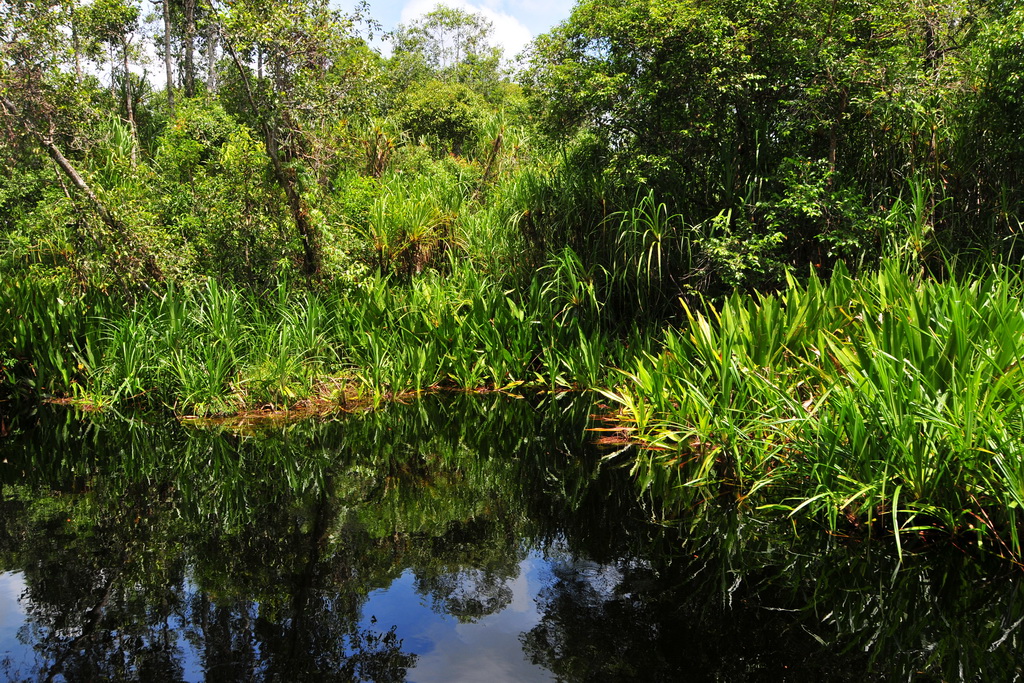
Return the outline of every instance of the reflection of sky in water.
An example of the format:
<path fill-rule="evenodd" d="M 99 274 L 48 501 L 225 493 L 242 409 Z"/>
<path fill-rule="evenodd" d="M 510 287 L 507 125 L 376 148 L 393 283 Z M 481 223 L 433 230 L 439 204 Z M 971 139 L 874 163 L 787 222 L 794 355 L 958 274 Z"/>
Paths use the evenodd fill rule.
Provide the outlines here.
<path fill-rule="evenodd" d="M 387 588 L 371 592 L 364 607 L 362 628 L 384 633 L 394 625 L 404 651 L 418 654 L 417 666 L 409 671 L 407 680 L 422 683 L 434 681 L 552 681 L 550 672 L 531 664 L 524 655 L 519 637 L 538 624 L 541 617 L 536 604 L 538 594 L 552 579 L 550 565 L 540 554 L 533 552 L 519 564 L 517 576 L 507 583 L 512 598 L 502 610 L 469 623 L 461 623 L 451 615 L 435 613 L 430 606 L 430 597 L 417 594 L 413 571 L 407 570 Z M 0 678 L 37 673 L 42 662 L 37 661 L 33 648 L 20 642 L 16 634 L 25 625 L 26 611 L 18 601 L 26 588 L 21 573 L 0 573 Z M 176 643 L 184 681 L 203 681 L 205 676 L 202 658 L 184 636 L 187 624 L 177 615 L 172 615 L 168 623 L 176 633 Z M 191 581 L 186 581 L 184 594 L 191 597 L 197 589 Z"/>
<path fill-rule="evenodd" d="M 532 553 L 519 566 L 519 574 L 508 586 L 512 591 L 512 601 L 502 610 L 471 623 L 459 623 L 454 617 L 433 613 L 425 598 L 415 593 L 413 573 L 408 570 L 386 589 L 372 592 L 364 608 L 364 627 L 370 627 L 370 617 L 377 617 L 376 630 L 384 631 L 397 624 L 396 635 L 403 640 L 403 650 L 419 655 L 416 666 L 408 672 L 408 680 L 423 683 L 434 681 L 553 681 L 550 672 L 531 664 L 524 655 L 519 637 L 540 622 L 540 615 L 536 608 L 535 599 L 543 584 L 547 565 L 540 555 Z"/>
<path fill-rule="evenodd" d="M 24 581 L 20 572 L 0 574 L 0 629 L 17 628 L 21 625 L 25 613 L 18 601 L 24 589 Z"/>
<path fill-rule="evenodd" d="M 176 644 L 182 656 L 178 660 L 182 667 L 182 680 L 188 683 L 202 681 L 206 678 L 200 653 L 188 642 L 185 633 L 189 623 L 178 616 L 171 616 L 170 623 L 176 634 Z M 190 598 L 198 591 L 195 585 L 189 578 L 185 578 L 184 593 Z"/>
<path fill-rule="evenodd" d="M 554 681 L 550 672 L 531 663 L 524 654 L 520 638 L 541 622 L 537 601 L 542 590 L 556 580 L 555 573 L 568 572 L 590 584 L 604 598 L 610 597 L 621 577 L 616 569 L 559 553 L 547 557 L 534 550 L 518 566 L 518 573 L 505 584 L 511 595 L 504 608 L 471 622 L 461 623 L 453 616 L 431 610 L 431 596 L 418 593 L 414 571 L 408 569 L 388 587 L 371 592 L 363 608 L 361 628 L 382 633 L 395 625 L 402 651 L 418 655 L 415 667 L 409 670 L 407 680 L 417 683 L 471 681 Z M 0 678 L 36 673 L 46 664 L 36 660 L 34 649 L 18 640 L 18 631 L 25 626 L 26 610 L 19 600 L 25 589 L 22 573 L 0 573 Z M 205 676 L 203 657 L 185 637 L 187 622 L 180 613 L 169 616 L 169 626 L 176 632 L 177 660 L 182 667 L 182 681 L 203 681 Z M 183 594 L 190 599 L 199 590 L 191 580 L 186 579 Z"/>
<path fill-rule="evenodd" d="M 20 672 L 24 675 L 31 670 L 34 654 L 32 648 L 25 645 L 18 640 L 17 633 L 24 623 L 25 611 L 19 600 L 25 588 L 24 580 L 20 571 L 10 573 L 0 573 L 0 660 L 3 664 L 0 674 L 9 676 L 16 675 Z"/>
<path fill-rule="evenodd" d="M 414 572 L 406 571 L 387 588 L 371 592 L 363 611 L 363 628 L 383 632 L 395 624 L 397 636 L 403 640 L 402 650 L 418 654 L 417 666 L 409 671 L 408 680 L 423 683 L 434 681 L 553 681 L 551 673 L 530 663 L 523 653 L 520 637 L 539 623 L 540 617 L 536 603 L 537 594 L 552 578 L 549 563 L 535 551 L 520 563 L 518 575 L 506 585 L 511 591 L 511 600 L 502 610 L 469 623 L 461 623 L 451 615 L 435 613 L 430 607 L 429 597 L 416 593 Z M 4 664 L 0 669 L 0 676 L 31 672 L 38 665 L 32 648 L 20 642 L 16 636 L 25 623 L 26 613 L 19 600 L 25 588 L 21 573 L 2 573 L 0 577 L 0 659 Z M 184 681 L 201 681 L 205 677 L 201 658 L 184 637 L 185 623 L 177 616 L 171 616 L 170 625 L 177 633 L 177 643 Z M 191 596 L 197 587 L 187 580 L 184 593 Z"/>

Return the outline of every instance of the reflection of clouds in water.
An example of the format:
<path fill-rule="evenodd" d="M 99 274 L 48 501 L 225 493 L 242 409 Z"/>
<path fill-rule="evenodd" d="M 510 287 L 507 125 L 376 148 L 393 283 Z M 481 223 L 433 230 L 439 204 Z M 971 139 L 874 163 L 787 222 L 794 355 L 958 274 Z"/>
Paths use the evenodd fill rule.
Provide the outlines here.
<path fill-rule="evenodd" d="M 10 628 L 20 626 L 24 619 L 26 609 L 18 602 L 25 589 L 24 579 L 21 573 L 2 573 L 0 577 L 0 628 Z"/>
<path fill-rule="evenodd" d="M 616 557 L 613 563 L 604 563 L 577 556 L 571 549 L 564 538 L 558 538 L 545 548 L 546 561 L 540 568 L 544 573 L 541 582 L 543 586 L 541 598 L 550 597 L 552 587 L 558 582 L 569 582 L 585 589 L 595 602 L 600 603 L 630 595 L 626 583 L 627 575 L 653 571 L 653 565 L 650 560 L 636 557 Z"/>
<path fill-rule="evenodd" d="M 434 646 L 430 653 L 421 655 L 416 667 L 409 671 L 409 680 L 424 683 L 435 681 L 542 681 L 554 680 L 551 673 L 530 663 L 523 652 L 520 635 L 532 629 L 541 620 L 536 608 L 535 598 L 544 584 L 540 580 L 544 562 L 538 555 L 532 555 L 520 563 L 517 575 L 504 586 L 512 593 L 506 608 L 471 623 L 458 623 L 449 618 L 433 621 L 423 634 Z"/>
<path fill-rule="evenodd" d="M 533 664 L 523 647 L 534 631 L 544 626 L 545 611 L 556 609 L 562 598 L 570 598 L 572 608 L 601 612 L 604 605 L 631 599 L 627 578 L 638 569 L 650 568 L 649 561 L 623 557 L 612 563 L 597 562 L 577 556 L 562 539 L 555 539 L 541 551 L 533 551 L 522 561 L 500 570 L 484 570 L 469 567 L 425 580 L 408 570 L 387 588 L 373 593 L 364 610 L 364 617 L 377 616 L 377 630 L 398 624 L 396 635 L 404 641 L 404 650 L 418 654 L 416 665 L 408 671 L 408 680 L 423 683 L 455 681 L 552 681 L 556 676 L 542 664 Z M 472 616 L 465 610 L 472 603 L 481 610 Z M 501 605 L 489 604 L 488 598 L 500 598 Z M 615 632 L 621 636 L 622 625 L 617 623 Z M 558 618 L 548 626 L 557 626 Z M 485 613 L 487 607 L 496 608 Z"/>
<path fill-rule="evenodd" d="M 18 601 L 25 591 L 25 584 L 23 574 L 19 572 L 0 573 L 0 679 L 9 680 L 30 680 L 28 672 L 34 671 L 34 654 L 32 647 L 21 642 L 17 636 L 18 632 L 25 626 L 26 608 Z"/>
<path fill-rule="evenodd" d="M 492 681 L 496 683 L 507 681 L 553 681 L 551 673 L 530 663 L 524 655 L 518 634 L 533 627 L 535 620 L 523 621 L 505 618 L 500 615 L 495 615 L 475 624 L 460 624 L 453 630 L 439 623 L 433 627 L 429 634 L 437 646 L 434 652 L 420 658 L 415 668 L 409 671 L 409 679 L 421 683 L 437 681 Z"/>
<path fill-rule="evenodd" d="M 509 587 L 512 593 L 512 598 L 507 608 L 510 611 L 519 613 L 530 612 L 536 613 L 536 608 L 533 593 L 530 589 L 529 580 L 525 568 L 531 560 L 527 560 L 520 564 L 520 572 L 510 584 Z"/>

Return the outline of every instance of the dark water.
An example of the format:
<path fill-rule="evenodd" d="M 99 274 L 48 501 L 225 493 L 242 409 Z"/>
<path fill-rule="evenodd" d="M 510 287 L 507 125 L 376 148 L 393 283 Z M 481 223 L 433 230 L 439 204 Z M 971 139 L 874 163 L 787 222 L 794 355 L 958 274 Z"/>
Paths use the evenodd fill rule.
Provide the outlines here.
<path fill-rule="evenodd" d="M 576 399 L 433 398 L 361 417 L 298 424 L 262 433 L 192 430 L 175 424 L 46 410 L 3 420 L 8 434 L 0 443 L 0 679 L 72 681 L 627 681 L 1014 680 L 1022 677 L 1024 597 L 1018 571 L 949 544 L 897 561 L 890 543 L 832 537 L 726 506 L 697 506 L 672 482 L 652 482 L 642 494 L 626 458 L 588 443 L 590 403 Z"/>

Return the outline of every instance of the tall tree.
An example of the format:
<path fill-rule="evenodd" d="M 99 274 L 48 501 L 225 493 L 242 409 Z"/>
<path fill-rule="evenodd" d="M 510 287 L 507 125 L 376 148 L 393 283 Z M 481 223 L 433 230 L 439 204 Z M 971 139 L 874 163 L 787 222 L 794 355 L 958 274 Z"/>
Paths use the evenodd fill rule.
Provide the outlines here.
<path fill-rule="evenodd" d="M 217 42 L 219 30 L 215 20 L 212 17 L 207 23 L 206 50 L 207 48 L 207 92 L 211 94 L 215 92 L 217 84 L 216 79 L 216 66 Z"/>
<path fill-rule="evenodd" d="M 455 8 L 439 5 L 435 9 L 408 24 L 399 26 L 394 35 L 394 58 L 400 75 L 404 73 L 406 83 L 433 78 L 448 82 L 457 82 L 471 87 L 482 94 L 487 94 L 494 89 L 502 77 L 501 70 L 502 49 L 493 43 L 493 24 L 482 15 Z"/>
<path fill-rule="evenodd" d="M 184 19 L 184 36 L 183 40 L 184 46 L 184 62 L 183 66 L 184 78 L 184 91 L 186 97 L 195 97 L 195 61 L 194 57 L 196 33 L 196 0 L 181 0 Z"/>
<path fill-rule="evenodd" d="M 262 130 L 265 149 L 276 180 L 284 192 L 302 247 L 302 271 L 309 275 L 318 274 L 322 262 L 319 231 L 305 196 L 306 190 L 300 169 L 310 152 L 309 132 L 365 108 L 367 91 L 373 84 L 367 73 L 372 58 L 364 42 L 354 34 L 352 18 L 330 8 L 327 0 L 235 0 L 222 13 L 223 47 L 230 56 L 241 84 L 245 117 Z M 269 69 L 264 78 L 259 67 L 265 63 Z M 258 62 L 255 71 L 249 59 L 254 55 Z"/>

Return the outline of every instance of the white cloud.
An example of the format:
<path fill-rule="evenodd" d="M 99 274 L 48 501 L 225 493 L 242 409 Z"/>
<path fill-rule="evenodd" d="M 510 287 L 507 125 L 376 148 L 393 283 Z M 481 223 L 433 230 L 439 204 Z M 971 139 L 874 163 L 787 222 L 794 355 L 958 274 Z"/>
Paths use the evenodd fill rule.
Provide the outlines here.
<path fill-rule="evenodd" d="M 501 9 L 503 3 L 498 0 L 483 0 L 483 4 L 476 4 L 461 0 L 412 0 L 403 6 L 400 16 L 401 23 L 408 23 L 433 10 L 439 4 L 481 15 L 492 22 L 494 29 L 493 40 L 503 48 L 505 59 L 511 59 L 521 52 L 535 35 L 517 18 Z"/>

